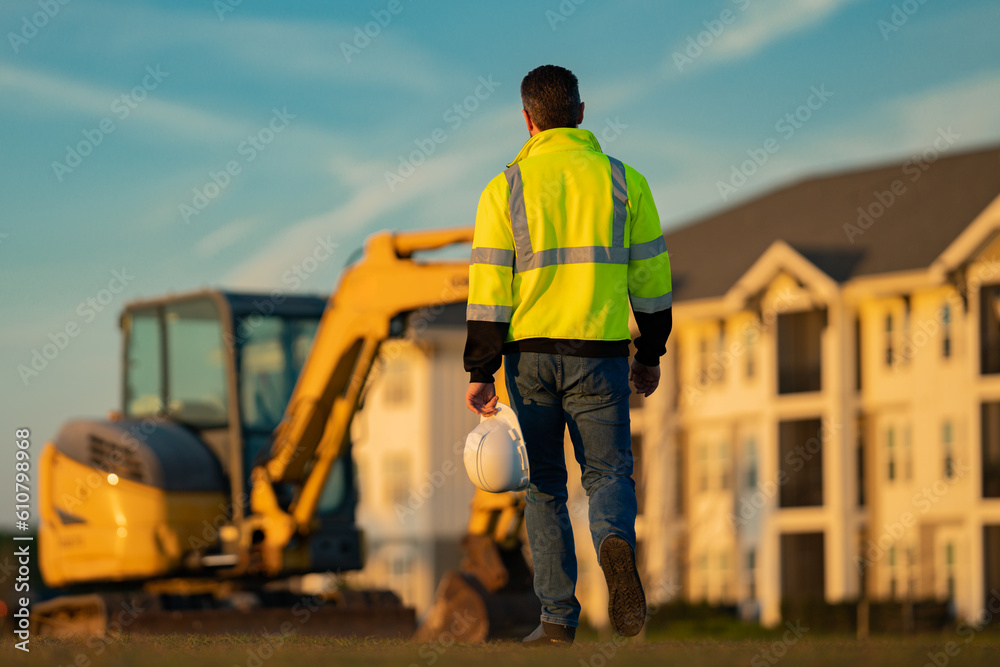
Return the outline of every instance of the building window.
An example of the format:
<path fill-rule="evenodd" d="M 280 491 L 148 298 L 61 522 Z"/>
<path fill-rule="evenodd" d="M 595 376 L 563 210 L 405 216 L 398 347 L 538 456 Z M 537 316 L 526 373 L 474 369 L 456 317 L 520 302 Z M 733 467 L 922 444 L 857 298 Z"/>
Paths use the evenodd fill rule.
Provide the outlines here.
<path fill-rule="evenodd" d="M 722 360 L 726 359 L 725 352 L 725 325 L 723 321 L 720 321 L 718 327 L 718 333 L 716 341 L 716 364 L 719 368 L 719 376 L 716 381 L 723 382 L 725 379 L 725 366 L 722 362 Z"/>
<path fill-rule="evenodd" d="M 947 542 L 945 549 L 945 561 L 947 572 L 947 596 L 949 600 L 953 600 L 955 595 L 954 556 L 954 544 L 951 542 Z"/>
<path fill-rule="evenodd" d="M 950 358 L 951 354 L 951 312 L 950 305 L 946 303 L 942 307 L 941 313 L 942 331 L 942 354 L 943 358 Z"/>
<path fill-rule="evenodd" d="M 915 593 L 915 580 L 913 575 L 916 562 L 916 550 L 911 544 L 906 547 L 906 589 L 908 599 L 912 599 Z"/>
<path fill-rule="evenodd" d="M 825 563 L 824 533 L 781 533 L 779 545 L 780 593 L 782 599 L 805 601 L 809 600 L 820 602 L 825 598 Z"/>
<path fill-rule="evenodd" d="M 708 341 L 704 336 L 699 339 L 698 370 L 698 384 L 703 387 L 709 383 L 708 368 L 709 364 Z"/>
<path fill-rule="evenodd" d="M 912 475 L 913 461 L 912 454 L 911 431 L 909 424 L 904 427 L 903 436 L 902 456 L 903 464 L 903 478 L 906 482 L 912 480 Z"/>
<path fill-rule="evenodd" d="M 823 448 L 821 424 L 819 419 L 794 420 L 779 422 L 779 466 L 781 477 L 788 480 L 779 487 L 779 508 L 823 506 Z"/>
<path fill-rule="evenodd" d="M 1000 498 L 1000 402 L 982 403 L 981 410 L 982 435 L 981 440 L 982 482 L 982 497 L 987 498 Z"/>
<path fill-rule="evenodd" d="M 755 549 L 750 549 L 747 553 L 746 557 L 748 585 L 748 597 L 752 600 L 756 599 L 756 553 Z"/>
<path fill-rule="evenodd" d="M 983 285 L 980 289 L 980 339 L 981 373 L 985 374 L 1000 373 L 1000 284 L 995 285 Z"/>
<path fill-rule="evenodd" d="M 708 480 L 708 446 L 705 444 L 701 444 L 699 448 L 699 490 L 703 492 L 707 491 L 709 487 Z"/>
<path fill-rule="evenodd" d="M 635 491 L 637 502 L 637 511 L 638 515 L 644 514 L 645 508 L 646 486 L 646 463 L 644 459 L 643 437 L 641 433 L 633 433 L 631 437 L 631 447 L 633 458 L 633 478 L 635 482 Z"/>
<path fill-rule="evenodd" d="M 801 312 L 778 314 L 777 354 L 778 360 L 778 394 L 817 391 L 821 391 L 821 352 L 822 332 L 826 325 L 826 309 Z"/>
<path fill-rule="evenodd" d="M 745 335 L 745 350 L 746 358 L 745 373 L 747 379 L 752 379 L 755 375 L 755 344 L 758 336 L 758 332 L 749 328 Z"/>
<path fill-rule="evenodd" d="M 855 388 L 859 393 L 862 389 L 862 340 L 861 319 L 857 316 L 854 323 L 854 344 Z"/>
<path fill-rule="evenodd" d="M 886 314 L 885 323 L 885 361 L 886 365 L 892 367 L 894 360 L 893 319 L 892 313 Z"/>
<path fill-rule="evenodd" d="M 719 446 L 719 457 L 720 455 L 719 466 L 720 470 L 719 475 L 720 484 L 719 489 L 724 491 L 730 489 L 730 470 L 731 468 L 729 456 L 729 444 L 723 441 Z"/>
<path fill-rule="evenodd" d="M 897 599 L 897 584 L 896 561 L 896 551 L 895 546 L 891 546 L 888 552 L 888 563 L 890 570 L 890 598 L 893 600 Z"/>
<path fill-rule="evenodd" d="M 384 376 L 383 402 L 386 406 L 403 407 L 410 403 L 412 378 L 409 364 L 403 360 L 395 360 L 387 364 Z"/>
<path fill-rule="evenodd" d="M 865 442 L 864 442 L 866 423 L 863 417 L 858 417 L 856 425 L 857 433 L 856 456 L 856 462 L 857 506 L 861 507 L 865 506 Z"/>
<path fill-rule="evenodd" d="M 411 457 L 409 453 L 401 452 L 386 455 L 383 459 L 382 465 L 386 503 L 393 506 L 407 504 L 411 490 Z"/>
<path fill-rule="evenodd" d="M 747 443 L 747 468 L 746 485 L 748 489 L 756 489 L 758 482 L 758 466 L 755 440 L 751 436 Z"/>
<path fill-rule="evenodd" d="M 890 481 L 894 481 L 896 476 L 896 464 L 895 441 L 895 430 L 891 425 L 887 431 L 887 479 Z"/>
<path fill-rule="evenodd" d="M 997 595 L 996 591 L 1000 590 L 1000 524 L 988 524 L 983 526 L 982 532 L 984 570 L 982 581 L 983 600 L 987 600 L 991 606 Z"/>
<path fill-rule="evenodd" d="M 686 468 L 687 436 L 687 432 L 682 430 L 678 433 L 677 446 L 675 452 L 675 471 L 674 476 L 675 482 L 675 491 L 674 500 L 675 512 L 678 517 L 683 517 L 685 510 L 685 490 L 687 485 L 686 478 Z"/>
<path fill-rule="evenodd" d="M 950 421 L 944 421 L 942 429 L 942 436 L 944 471 L 945 478 L 950 479 L 955 476 L 952 431 L 952 425 Z"/>

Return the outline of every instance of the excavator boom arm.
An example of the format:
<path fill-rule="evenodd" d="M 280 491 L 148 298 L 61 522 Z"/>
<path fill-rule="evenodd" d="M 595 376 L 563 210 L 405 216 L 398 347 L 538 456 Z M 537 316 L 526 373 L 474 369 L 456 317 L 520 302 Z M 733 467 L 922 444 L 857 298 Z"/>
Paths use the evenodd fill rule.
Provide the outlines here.
<path fill-rule="evenodd" d="M 363 259 L 346 270 L 324 313 L 307 361 L 303 367 L 282 420 L 274 431 L 270 456 L 254 473 L 254 486 L 278 483 L 293 483 L 300 487 L 290 511 L 297 531 L 306 531 L 315 511 L 332 464 L 342 452 L 364 385 L 382 342 L 389 337 L 393 318 L 421 308 L 466 301 L 468 296 L 468 264 L 464 262 L 444 262 L 418 263 L 411 258 L 414 253 L 472 240 L 472 227 L 439 231 L 392 234 L 380 233 L 368 238 Z"/>

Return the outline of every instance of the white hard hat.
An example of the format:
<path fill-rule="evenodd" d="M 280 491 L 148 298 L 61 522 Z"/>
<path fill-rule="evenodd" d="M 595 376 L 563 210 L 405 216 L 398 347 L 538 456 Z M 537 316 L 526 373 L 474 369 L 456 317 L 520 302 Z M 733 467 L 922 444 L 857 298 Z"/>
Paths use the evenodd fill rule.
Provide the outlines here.
<path fill-rule="evenodd" d="M 519 423 L 513 409 L 508 405 L 498 402 L 496 408 L 498 412 L 489 417 L 482 417 L 480 424 L 468 435 L 464 452 L 464 462 L 469 478 L 480 489 L 493 493 L 525 490 L 529 482 L 529 469 L 527 452 Z"/>

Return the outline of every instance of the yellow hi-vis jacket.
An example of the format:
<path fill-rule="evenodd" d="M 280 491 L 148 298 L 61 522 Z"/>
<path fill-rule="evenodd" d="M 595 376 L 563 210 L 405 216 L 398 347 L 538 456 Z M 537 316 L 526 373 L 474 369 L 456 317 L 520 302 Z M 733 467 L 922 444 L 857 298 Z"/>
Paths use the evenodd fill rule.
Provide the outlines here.
<path fill-rule="evenodd" d="M 471 258 L 468 309 L 469 338 L 466 349 L 466 367 L 472 374 L 472 381 L 491 381 L 503 351 L 538 351 L 585 356 L 628 356 L 630 300 L 642 335 L 636 344 L 640 361 L 656 366 L 670 330 L 669 313 L 672 298 L 669 259 L 655 205 L 645 178 L 633 168 L 603 153 L 592 132 L 575 128 L 556 128 L 538 133 L 528 141 L 508 168 L 489 183 L 479 201 Z M 668 318 L 665 334 L 662 327 L 664 311 Z M 649 339 L 645 350 L 639 343 L 643 338 Z M 639 314 L 660 315 L 652 320 Z"/>

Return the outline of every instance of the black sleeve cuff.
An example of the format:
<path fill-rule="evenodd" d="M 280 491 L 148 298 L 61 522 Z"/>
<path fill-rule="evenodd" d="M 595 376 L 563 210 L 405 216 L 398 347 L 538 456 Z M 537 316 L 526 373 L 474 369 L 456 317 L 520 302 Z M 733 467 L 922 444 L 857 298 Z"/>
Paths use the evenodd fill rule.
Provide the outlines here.
<path fill-rule="evenodd" d="M 672 330 L 672 308 L 667 309 L 653 313 L 634 312 L 636 323 L 639 329 L 640 335 L 634 342 L 636 349 L 635 359 L 646 366 L 658 366 L 660 357 L 665 353 L 666 342 Z"/>
<path fill-rule="evenodd" d="M 502 362 L 502 347 L 507 335 L 509 327 L 509 322 L 467 321 L 467 339 L 464 355 L 464 366 L 466 371 L 470 373 L 470 382 L 494 382 L 494 376 Z"/>

